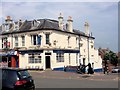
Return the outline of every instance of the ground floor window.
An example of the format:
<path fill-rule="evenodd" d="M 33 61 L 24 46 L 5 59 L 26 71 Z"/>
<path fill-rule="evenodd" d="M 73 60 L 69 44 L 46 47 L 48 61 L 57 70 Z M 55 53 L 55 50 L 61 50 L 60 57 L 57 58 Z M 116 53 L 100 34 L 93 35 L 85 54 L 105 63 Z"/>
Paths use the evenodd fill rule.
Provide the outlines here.
<path fill-rule="evenodd" d="M 41 63 L 41 54 L 39 53 L 33 53 L 35 54 L 32 53 L 30 54 L 28 54 L 28 62 L 31 63 Z"/>
<path fill-rule="evenodd" d="M 57 62 L 64 62 L 64 53 L 58 53 L 57 52 L 56 57 Z"/>

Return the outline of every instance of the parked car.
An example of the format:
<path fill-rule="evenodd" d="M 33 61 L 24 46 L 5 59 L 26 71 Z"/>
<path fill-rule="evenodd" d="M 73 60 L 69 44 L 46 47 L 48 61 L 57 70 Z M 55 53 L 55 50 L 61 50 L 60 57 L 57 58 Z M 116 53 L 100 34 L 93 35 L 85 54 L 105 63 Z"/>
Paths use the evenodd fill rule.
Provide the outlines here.
<path fill-rule="evenodd" d="M 2 70 L 2 89 L 0 90 L 35 90 L 34 80 L 33 80 L 31 75 L 30 77 L 30 75 L 26 69 L 12 68 L 4 68 L 0 69 Z"/>
<path fill-rule="evenodd" d="M 120 73 L 120 67 L 114 67 L 116 68 L 112 68 L 112 73 Z"/>

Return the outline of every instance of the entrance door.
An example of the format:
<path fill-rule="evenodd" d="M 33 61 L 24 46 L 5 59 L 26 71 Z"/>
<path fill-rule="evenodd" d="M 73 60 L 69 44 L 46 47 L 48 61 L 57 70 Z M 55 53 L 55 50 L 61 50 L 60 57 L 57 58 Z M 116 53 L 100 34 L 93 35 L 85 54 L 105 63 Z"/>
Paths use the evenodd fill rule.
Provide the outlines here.
<path fill-rule="evenodd" d="M 45 56 L 46 64 L 46 69 L 50 68 L 50 56 Z"/>

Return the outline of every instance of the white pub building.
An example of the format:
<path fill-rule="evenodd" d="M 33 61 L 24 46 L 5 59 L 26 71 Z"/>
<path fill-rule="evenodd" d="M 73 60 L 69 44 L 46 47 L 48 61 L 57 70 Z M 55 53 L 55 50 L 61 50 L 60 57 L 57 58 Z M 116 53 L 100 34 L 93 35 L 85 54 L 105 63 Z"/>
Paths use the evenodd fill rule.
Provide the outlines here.
<path fill-rule="evenodd" d="M 45 19 L 41 19 L 29 21 L 27 20 L 23 21 L 21 20 L 14 22 L 9 15 L 7 17 L 5 21 L 1 26 L 0 29 L 0 56 L 2 56 L 2 58 L 1 62 L 7 62 L 8 66 L 11 67 L 30 68 L 40 68 L 45 70 L 48 69 L 56 70 L 59 69 L 63 69 L 64 66 L 77 66 L 81 64 L 79 63 L 86 65 L 90 62 L 95 71 L 103 69 L 102 68 L 102 60 L 100 56 L 98 54 L 98 50 L 94 48 L 94 39 L 95 39 L 89 32 L 89 25 L 86 21 L 84 26 L 85 28 L 85 32 L 81 32 L 80 30 L 73 29 L 73 25 L 72 27 L 73 22 L 72 17 L 68 17 L 67 23 L 65 25 L 64 23 L 62 14 L 60 14 L 58 18 L 58 22 L 57 20 Z"/>

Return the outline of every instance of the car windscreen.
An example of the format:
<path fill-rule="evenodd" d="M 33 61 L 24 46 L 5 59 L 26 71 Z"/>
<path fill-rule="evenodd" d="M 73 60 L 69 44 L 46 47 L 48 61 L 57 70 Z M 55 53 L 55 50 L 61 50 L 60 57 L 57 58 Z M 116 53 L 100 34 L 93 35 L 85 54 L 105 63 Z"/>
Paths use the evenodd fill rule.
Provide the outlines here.
<path fill-rule="evenodd" d="M 21 70 L 23 71 L 18 71 L 18 75 L 19 75 L 21 79 L 29 78 L 30 76 L 30 75 L 27 70 Z"/>

